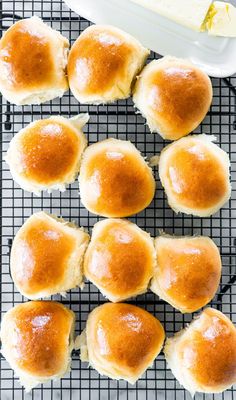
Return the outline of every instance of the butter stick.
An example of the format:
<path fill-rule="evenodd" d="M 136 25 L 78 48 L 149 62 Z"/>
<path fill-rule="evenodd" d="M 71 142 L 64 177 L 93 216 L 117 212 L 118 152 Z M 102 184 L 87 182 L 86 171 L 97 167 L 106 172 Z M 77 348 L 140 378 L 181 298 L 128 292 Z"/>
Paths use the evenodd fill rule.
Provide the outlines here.
<path fill-rule="evenodd" d="M 203 25 L 210 7 L 212 3 L 212 0 L 130 0 L 134 3 L 138 4 L 159 14 L 173 21 L 196 31 L 203 31 Z"/>
<path fill-rule="evenodd" d="M 206 27 L 208 31 L 209 35 L 218 36 L 232 37 L 236 37 L 236 8 L 232 4 L 219 1 L 215 1 L 211 7 L 206 20 Z"/>

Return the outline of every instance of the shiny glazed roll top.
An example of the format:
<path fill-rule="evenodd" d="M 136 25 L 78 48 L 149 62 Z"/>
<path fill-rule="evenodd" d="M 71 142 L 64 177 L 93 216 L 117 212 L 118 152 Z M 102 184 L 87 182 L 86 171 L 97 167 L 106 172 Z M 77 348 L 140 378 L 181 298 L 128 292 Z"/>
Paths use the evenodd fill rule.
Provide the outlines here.
<path fill-rule="evenodd" d="M 151 132 L 158 132 L 164 139 L 171 140 L 176 140 L 192 132 L 204 119 L 211 105 L 213 93 L 211 81 L 207 75 L 199 68 L 187 60 L 167 56 L 160 59 L 150 62 L 143 70 L 135 85 L 133 99 L 136 106 L 147 120 Z"/>
<path fill-rule="evenodd" d="M 21 294 L 30 299 L 37 299 L 51 296 L 60 293 L 64 295 L 68 290 L 82 285 L 83 279 L 83 259 L 85 251 L 89 241 L 89 235 L 82 229 L 64 220 L 42 212 L 38 212 L 31 216 L 18 231 L 13 241 L 11 252 L 10 265 L 12 278 L 17 288 Z"/>
<path fill-rule="evenodd" d="M 190 236 L 182 237 L 170 236 L 165 234 L 155 239 L 156 259 L 157 263 L 151 285 L 151 290 L 164 300 L 183 313 L 188 313 L 196 311 L 207 304 L 214 297 L 220 283 L 222 266 L 220 254 L 218 249 L 214 242 L 208 237 L 188 237 Z"/>
<path fill-rule="evenodd" d="M 13 179 L 25 190 L 35 193 L 38 196 L 43 189 L 49 191 L 58 189 L 64 191 L 67 184 L 71 183 L 75 180 L 80 168 L 82 154 L 87 144 L 87 141 L 83 132 L 84 125 L 88 122 L 89 118 L 88 114 L 81 114 L 73 118 L 69 119 L 59 116 L 54 116 L 47 119 L 34 121 L 17 133 L 11 141 L 6 157 L 6 161 L 9 165 Z"/>
<path fill-rule="evenodd" d="M 5 32 L 0 41 L 0 90 L 5 98 L 10 102 L 17 105 L 21 105 L 40 104 L 53 99 L 57 97 L 61 97 L 68 88 L 68 83 L 66 73 L 66 69 L 69 45 L 69 41 L 59 33 L 44 23 L 40 18 L 34 16 L 32 17 L 18 21 L 14 24 Z"/>
<path fill-rule="evenodd" d="M 74 331 L 75 317 L 74 313 L 59 303 L 48 301 L 34 301 L 26 303 L 20 304 L 11 309 L 4 315 L 1 326 L 1 331 L 2 353 L 11 366 L 19 380 L 28 392 L 34 387 L 49 380 L 61 378 L 66 372 L 70 370 L 71 358 L 71 352 L 74 347 Z"/>
<path fill-rule="evenodd" d="M 116 304 L 108 303 L 94 309 L 89 315 L 86 327 L 85 341 L 82 346 L 82 341 L 81 339 L 82 361 L 86 360 L 101 374 L 117 380 L 123 379 L 133 384 L 146 370 L 151 365 L 161 350 L 165 336 L 164 330 L 160 322 L 149 313 L 141 308 L 132 305 L 119 303 Z"/>
<path fill-rule="evenodd" d="M 229 173 L 230 163 L 228 154 L 211 141 L 215 139 L 214 137 L 202 134 L 200 135 L 195 135 L 183 138 L 171 144 L 163 149 L 160 156 L 159 165 L 159 173 L 161 181 L 166 193 L 170 207 L 176 212 L 181 212 L 194 215 L 201 217 L 207 217 L 217 212 L 228 200 L 231 194 L 230 175 Z"/>
<path fill-rule="evenodd" d="M 92 25 L 83 31 L 83 32 L 75 42 L 70 50 L 68 62 L 68 75 L 70 88 L 76 99 L 82 103 L 91 103 L 96 104 L 113 102 L 119 99 L 124 99 L 130 96 L 133 82 L 139 72 L 142 68 L 149 53 L 135 38 L 123 31 L 112 26 L 104 25 Z"/>
<path fill-rule="evenodd" d="M 94 227 L 91 240 L 86 252 L 84 262 L 84 273 L 86 277 L 96 285 L 99 289 L 110 301 L 115 302 L 122 301 L 147 291 L 150 280 L 153 276 L 156 261 L 155 256 L 154 242 L 150 235 L 141 229 L 136 225 L 126 220 L 116 219 L 107 219 L 97 223 Z"/>
<path fill-rule="evenodd" d="M 212 393 L 220 393 L 229 388 L 236 383 L 236 328 L 233 324 L 224 314 L 217 310 L 211 308 L 207 308 L 185 329 L 176 334 L 174 337 L 167 340 L 164 350 L 167 362 L 173 373 L 180 383 L 186 389 L 194 396 L 195 392 Z"/>
<path fill-rule="evenodd" d="M 135 214 L 146 208 L 151 202 L 155 193 L 155 182 L 152 171 L 138 150 L 131 142 L 114 139 L 112 138 L 90 145 L 83 154 L 79 180 L 81 201 L 90 212 L 106 217 L 123 217 Z"/>

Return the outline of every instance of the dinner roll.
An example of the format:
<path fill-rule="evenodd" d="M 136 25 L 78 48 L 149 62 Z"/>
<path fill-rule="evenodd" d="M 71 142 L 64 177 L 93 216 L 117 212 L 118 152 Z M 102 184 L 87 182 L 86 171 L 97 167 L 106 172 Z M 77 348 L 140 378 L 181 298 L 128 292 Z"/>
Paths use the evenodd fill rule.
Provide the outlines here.
<path fill-rule="evenodd" d="M 58 189 L 64 192 L 66 184 L 72 183 L 75 179 L 80 169 L 81 157 L 84 150 L 87 145 L 87 141 L 82 131 L 83 126 L 85 125 L 89 118 L 88 114 L 81 114 L 74 118 L 68 119 L 58 116 L 42 120 L 38 120 L 31 123 L 15 135 L 10 144 L 5 160 L 9 164 L 10 170 L 14 180 L 25 190 L 40 195 L 41 190 L 46 190 L 49 192 L 54 189 Z"/>
<path fill-rule="evenodd" d="M 32 18 L 20 20 L 10 27 L 3 36 L 0 41 L 0 90 L 2 94 L 8 101 L 17 105 L 38 104 L 48 101 L 57 97 L 61 97 L 68 88 L 68 83 L 66 75 L 66 71 L 69 43 L 67 39 L 44 23 L 40 18 L 33 16 Z"/>
<path fill-rule="evenodd" d="M 61 378 L 70 370 L 71 358 L 71 352 L 74 347 L 74 331 L 75 317 L 74 313 L 60 303 L 48 301 L 36 301 L 17 305 L 6 313 L 3 318 L 1 326 L 1 331 L 2 353 L 16 374 L 19 378 L 20 382 L 25 388 L 27 392 L 39 384 L 44 383 L 50 380 Z"/>
<path fill-rule="evenodd" d="M 169 145 L 162 150 L 159 161 L 159 173 L 161 181 L 166 193 L 170 207 L 176 212 L 181 212 L 194 215 L 201 217 L 207 217 L 217 212 L 228 200 L 231 194 L 231 189 L 229 173 L 230 163 L 228 154 L 212 142 L 215 137 L 202 134 L 187 137 Z"/>
<path fill-rule="evenodd" d="M 191 313 L 206 305 L 214 297 L 220 282 L 221 274 L 221 259 L 218 248 L 210 238 L 206 237 L 173 237 L 166 235 L 158 237 L 155 241 L 157 263 L 155 273 L 151 285 L 151 290 L 164 300 L 183 313 Z"/>
<path fill-rule="evenodd" d="M 149 313 L 141 308 L 129 304 L 119 303 L 117 304 L 107 303 L 94 309 L 90 314 L 87 321 L 85 334 L 80 338 L 81 356 L 81 361 L 88 361 L 92 367 L 96 369 L 101 375 L 105 375 L 113 379 L 124 379 L 133 385 L 152 363 L 160 352 L 164 341 L 165 335 L 164 330 L 160 322 Z"/>
<path fill-rule="evenodd" d="M 147 120 L 151 132 L 158 132 L 164 139 L 175 140 L 180 138 L 188 134 L 196 128 L 204 119 L 208 111 L 212 101 L 212 85 L 208 76 L 201 70 L 188 61 L 168 56 L 159 60 L 155 60 L 145 67 L 141 75 L 136 84 L 134 91 L 134 102 L 136 106 Z"/>
<path fill-rule="evenodd" d="M 37 299 L 50 296 L 58 293 L 65 294 L 65 292 L 77 286 L 81 286 L 83 281 L 82 264 L 85 251 L 89 241 L 89 235 L 79 228 L 70 223 L 42 212 L 38 212 L 30 217 L 19 230 L 14 239 L 11 251 L 10 265 L 12 278 L 20 293 L 26 297 L 32 299 Z"/>
<path fill-rule="evenodd" d="M 136 39 L 119 29 L 112 26 L 100 25 L 94 25 L 87 28 L 79 37 L 73 45 L 70 51 L 68 61 L 68 76 L 70 89 L 77 100 L 82 103 L 92 103 L 96 104 L 113 102 L 119 99 L 124 99 L 130 96 L 132 83 L 143 66 L 150 52 L 142 46 Z"/>
<path fill-rule="evenodd" d="M 141 229 L 136 225 L 126 220 L 116 219 L 107 219 L 99 222 L 94 226 L 91 241 L 86 251 L 84 263 L 84 273 L 88 280 L 92 281 L 107 298 L 113 302 L 119 302 L 146 292 L 150 281 L 154 273 L 155 261 L 155 252 L 153 240 L 150 235 Z"/>
<path fill-rule="evenodd" d="M 84 205 L 90 212 L 106 217 L 123 217 L 135 214 L 146 208 L 151 202 L 155 194 L 155 180 L 151 169 L 145 161 L 138 149 L 130 142 L 112 138 L 94 144 L 88 147 L 83 154 L 79 179 L 81 200 Z"/>
<path fill-rule="evenodd" d="M 211 308 L 207 308 L 185 329 L 179 332 L 173 337 L 167 340 L 164 350 L 167 362 L 177 380 L 194 396 L 195 392 L 212 393 L 219 393 L 229 388 L 236 383 L 236 329 L 232 322 L 221 312 Z"/>

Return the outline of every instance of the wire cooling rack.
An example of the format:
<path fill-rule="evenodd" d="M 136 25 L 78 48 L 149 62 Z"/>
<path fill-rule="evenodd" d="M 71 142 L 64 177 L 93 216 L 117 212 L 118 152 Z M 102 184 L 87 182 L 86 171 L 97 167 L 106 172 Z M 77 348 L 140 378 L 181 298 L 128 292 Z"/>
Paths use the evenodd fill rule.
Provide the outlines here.
<path fill-rule="evenodd" d="M 17 107 L 9 104 L 4 99 L 0 99 L 1 126 L 2 130 L 1 143 L 1 190 L 2 264 L 0 277 L 1 293 L 1 313 L 5 312 L 15 305 L 27 300 L 19 294 L 13 284 L 9 270 L 9 256 L 12 240 L 18 229 L 32 213 L 42 210 L 59 215 L 68 220 L 72 220 L 91 231 L 98 218 L 89 214 L 81 204 L 78 192 L 78 181 L 71 185 L 65 193 L 54 192 L 37 197 L 21 190 L 13 181 L 3 158 L 14 134 L 31 121 L 53 115 L 73 116 L 80 112 L 89 112 L 91 117 L 86 132 L 90 143 L 110 137 L 131 140 L 147 158 L 159 153 L 165 144 L 159 136 L 150 134 L 141 116 L 136 114 L 131 100 L 123 101 L 107 106 L 80 106 L 69 92 L 63 98 L 38 106 Z M 168 206 L 155 169 L 155 174 L 158 187 L 155 198 L 150 207 L 131 219 L 154 236 L 161 230 L 178 235 L 204 234 L 212 237 L 221 250 L 223 265 L 222 279 L 219 291 L 211 305 L 223 311 L 236 324 L 236 291 L 235 287 L 236 233 L 236 188 L 235 184 L 236 142 L 236 76 L 228 79 L 213 79 L 214 91 L 213 105 L 205 120 L 196 132 L 216 135 L 218 144 L 230 155 L 232 166 L 232 181 L 233 189 L 231 201 L 213 217 L 202 219 L 180 214 L 176 216 Z M 154 364 L 134 386 L 130 385 L 123 381 L 117 382 L 101 376 L 79 360 L 79 354 L 75 352 L 73 356 L 72 371 L 61 380 L 45 384 L 34 389 L 31 393 L 26 395 L 17 380 L 7 362 L 1 357 L 0 384 L 0 400 L 32 399 L 41 400 L 71 399 L 86 400 L 190 400 L 190 395 L 178 384 L 166 365 L 163 354 L 158 357 Z M 90 23 L 69 11 L 62 1 L 26 1 L 13 1 L 3 0 L 0 4 L 1 34 L 16 20 L 36 14 L 55 29 L 59 30 L 72 43 Z M 184 316 L 149 292 L 145 295 L 138 297 L 133 303 L 145 308 L 161 320 L 169 337 L 192 319 L 192 314 Z M 52 297 L 67 305 L 75 311 L 77 319 L 76 334 L 80 333 L 84 327 L 89 312 L 105 300 L 92 284 L 87 283 L 84 290 L 75 289 L 68 294 L 66 300 L 58 296 Z M 220 395 L 196 395 L 196 399 L 232 400 L 236 398 L 236 390 L 231 389 Z"/>

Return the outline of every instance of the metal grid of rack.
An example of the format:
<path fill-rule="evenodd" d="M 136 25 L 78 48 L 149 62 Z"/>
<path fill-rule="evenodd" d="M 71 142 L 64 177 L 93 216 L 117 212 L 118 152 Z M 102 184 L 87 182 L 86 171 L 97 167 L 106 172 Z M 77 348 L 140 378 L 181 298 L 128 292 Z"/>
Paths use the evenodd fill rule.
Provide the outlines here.
<path fill-rule="evenodd" d="M 19 294 L 13 284 L 9 270 L 9 257 L 12 240 L 18 229 L 32 213 L 42 210 L 59 215 L 68 220 L 72 220 L 90 231 L 99 218 L 89 214 L 81 204 L 78 192 L 78 182 L 70 185 L 65 193 L 54 192 L 49 195 L 44 193 L 39 197 L 23 191 L 13 181 L 4 160 L 4 156 L 11 139 L 20 129 L 33 120 L 55 115 L 72 116 L 80 112 L 89 111 L 90 121 L 86 128 L 89 144 L 112 136 L 131 140 L 147 158 L 159 153 L 166 143 L 158 135 L 150 134 L 141 116 L 136 113 L 131 100 L 123 101 L 107 106 L 80 106 L 69 92 L 61 99 L 56 99 L 40 106 L 29 106 L 19 107 L 8 104 L 4 99 L 0 99 L 1 129 L 1 207 L 1 255 L 2 259 L 0 279 L 1 291 L 1 313 L 5 312 L 13 306 L 27 300 Z M 232 198 L 227 205 L 211 218 L 201 219 L 181 214 L 175 215 L 169 207 L 159 181 L 156 169 L 157 190 L 155 198 L 150 207 L 131 219 L 154 236 L 161 230 L 178 235 L 204 234 L 213 238 L 221 250 L 223 265 L 222 281 L 218 293 L 210 305 L 220 309 L 236 324 L 236 250 L 236 184 L 236 76 L 226 79 L 213 79 L 214 93 L 213 105 L 205 120 L 195 132 L 215 135 L 220 146 L 229 153 L 232 165 Z M 0 361 L 0 400 L 16 399 L 53 400 L 59 399 L 98 400 L 112 399 L 127 400 L 184 400 L 190 398 L 189 394 L 179 385 L 167 367 L 162 353 L 157 359 L 154 364 L 138 382 L 132 386 L 122 381 L 118 382 L 99 375 L 79 360 L 79 355 L 76 351 L 73 355 L 72 370 L 63 379 L 37 387 L 29 394 L 25 394 L 8 364 L 2 357 Z M 70 11 L 61 0 L 37 0 L 33 1 L 23 0 L 3 0 L 0 6 L 0 28 L 2 33 L 16 20 L 36 14 L 55 29 L 59 30 L 72 43 L 90 23 Z M 192 319 L 193 315 L 182 315 L 150 292 L 139 297 L 131 302 L 146 309 L 159 318 L 164 325 L 168 336 L 179 330 Z M 66 299 L 56 296 L 52 298 L 61 301 L 75 311 L 77 319 L 76 328 L 77 335 L 84 328 L 88 313 L 97 305 L 105 301 L 96 288 L 87 282 L 84 290 L 75 289 L 69 292 Z M 233 400 L 236 396 L 236 388 L 219 395 L 196 395 L 196 399 Z M 159 56 L 152 54 L 151 59 Z"/>

